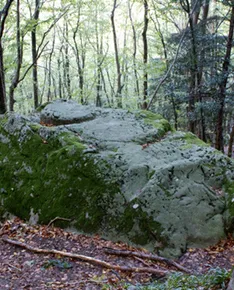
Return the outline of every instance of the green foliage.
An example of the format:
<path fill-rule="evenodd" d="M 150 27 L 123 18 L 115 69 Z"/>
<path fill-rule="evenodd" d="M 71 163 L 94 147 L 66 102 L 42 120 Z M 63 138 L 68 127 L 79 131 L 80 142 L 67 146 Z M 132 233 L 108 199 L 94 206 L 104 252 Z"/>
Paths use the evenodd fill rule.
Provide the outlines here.
<path fill-rule="evenodd" d="M 49 260 L 44 263 L 43 264 L 43 268 L 46 269 L 50 268 L 51 267 L 56 267 L 61 270 L 69 269 L 73 267 L 72 264 L 64 260 L 56 259 L 51 259 L 53 260 Z"/>
<path fill-rule="evenodd" d="M 196 289 L 205 290 L 225 290 L 230 277 L 231 272 L 225 269 L 217 268 L 215 269 L 211 269 L 207 274 L 195 276 L 196 275 L 187 275 L 180 273 L 176 273 L 169 276 L 165 282 L 157 281 L 145 286 L 140 285 L 135 287 L 134 290 L 198 290 Z"/>

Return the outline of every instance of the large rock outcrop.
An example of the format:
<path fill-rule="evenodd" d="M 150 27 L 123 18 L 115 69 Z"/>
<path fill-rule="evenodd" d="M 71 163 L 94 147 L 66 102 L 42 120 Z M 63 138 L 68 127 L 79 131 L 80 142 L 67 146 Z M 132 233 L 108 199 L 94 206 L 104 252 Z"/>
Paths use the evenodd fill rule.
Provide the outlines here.
<path fill-rule="evenodd" d="M 2 214 L 6 211 L 26 219 L 47 223 L 57 216 L 71 218 L 73 227 L 84 232 L 95 233 L 116 240 L 123 240 L 155 250 L 160 250 L 163 255 L 178 256 L 189 246 L 205 246 L 216 242 L 224 236 L 227 229 L 231 230 L 231 226 L 234 213 L 234 164 L 229 158 L 208 146 L 190 133 L 172 132 L 169 123 L 160 117 L 150 112 L 103 109 L 79 105 L 73 101 L 57 100 L 46 106 L 41 112 L 41 125 L 37 122 L 37 118 L 25 117 L 14 114 L 3 116 L 0 122 L 0 191 Z"/>

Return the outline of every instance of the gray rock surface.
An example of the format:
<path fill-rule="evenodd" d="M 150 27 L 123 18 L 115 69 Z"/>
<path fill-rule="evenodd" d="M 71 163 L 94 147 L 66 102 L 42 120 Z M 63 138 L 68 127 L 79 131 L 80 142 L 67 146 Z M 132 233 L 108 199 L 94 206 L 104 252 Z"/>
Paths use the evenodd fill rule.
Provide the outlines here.
<path fill-rule="evenodd" d="M 227 290 L 234 290 L 234 272 L 233 270 L 232 274 L 230 282 L 229 282 Z"/>
<path fill-rule="evenodd" d="M 171 132 L 169 124 L 159 116 L 143 111 L 130 112 L 125 110 L 101 109 L 88 106 L 81 106 L 72 101 L 57 100 L 45 107 L 41 113 L 41 122 L 56 125 L 55 127 L 40 126 L 22 117 L 13 116 L 5 122 L 0 133 L 0 142 L 6 146 L 14 146 L 11 138 L 12 134 L 17 137 L 20 144 L 25 144 L 26 140 L 39 137 L 44 146 L 37 146 L 39 162 L 35 156 L 33 164 L 28 156 L 18 169 L 26 172 L 33 190 L 29 193 L 21 183 L 26 183 L 22 178 L 17 177 L 18 171 L 12 173 L 16 180 L 11 185 L 12 189 L 18 186 L 18 195 L 27 196 L 31 194 L 33 196 L 22 202 L 29 208 L 24 214 L 28 219 L 31 211 L 38 215 L 40 222 L 46 222 L 57 215 L 74 218 L 73 226 L 80 230 L 98 233 L 111 239 L 127 241 L 154 250 L 159 250 L 161 254 L 168 256 L 178 256 L 189 247 L 202 247 L 215 243 L 225 236 L 225 232 L 233 218 L 233 207 L 234 163 L 228 158 L 207 145 L 189 133 Z M 2 199 L 8 211 L 20 215 L 21 211 L 9 205 L 8 194 L 2 194 Z M 6 166 L 3 156 L 0 160 L 0 170 Z M 51 192 L 47 194 L 39 194 L 39 188 Z M 5 157 L 10 159 L 9 164 L 13 159 L 8 152 Z M 2 188 L 8 192 L 7 185 L 2 184 Z M 42 171 L 40 176 L 35 177 L 34 173 Z M 63 207 L 70 209 L 62 213 Z M 56 210 L 52 207 L 52 199 Z M 28 173 L 30 167 L 33 173 Z"/>

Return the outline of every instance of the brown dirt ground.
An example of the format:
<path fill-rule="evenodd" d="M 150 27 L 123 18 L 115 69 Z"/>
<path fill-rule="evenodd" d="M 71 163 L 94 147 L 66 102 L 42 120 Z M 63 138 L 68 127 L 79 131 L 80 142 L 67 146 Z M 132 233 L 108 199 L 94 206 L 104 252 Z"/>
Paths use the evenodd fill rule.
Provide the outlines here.
<path fill-rule="evenodd" d="M 51 254 L 40 254 L 29 251 L 23 248 L 12 245 L 5 242 L 0 237 L 0 290 L 10 289 L 13 290 L 19 290 L 28 289 L 32 290 L 53 289 L 81 289 L 92 290 L 101 289 L 105 285 L 110 285 L 108 289 L 122 290 L 125 283 L 133 284 L 140 283 L 146 283 L 155 279 L 154 274 L 144 273 L 137 273 L 123 272 L 106 269 L 100 266 L 94 265 L 75 259 L 68 258 Z M 54 249 L 84 255 L 105 261 L 114 264 L 131 267 L 141 267 L 162 268 L 168 270 L 176 270 L 150 260 L 143 260 L 140 258 L 115 256 L 106 254 L 104 249 L 108 248 L 135 251 L 147 253 L 142 249 L 137 249 L 120 242 L 116 243 L 103 239 L 98 236 L 91 237 L 81 234 L 75 234 L 55 227 L 39 226 L 30 226 L 17 218 L 12 220 L 8 220 L 2 225 L 0 233 L 1 237 L 5 237 L 16 240 L 34 247 L 46 249 Z M 234 239 L 230 236 L 228 239 L 221 241 L 218 245 L 204 249 L 190 249 L 177 261 L 186 268 L 201 273 L 206 273 L 209 269 L 218 267 L 230 269 L 234 266 Z"/>

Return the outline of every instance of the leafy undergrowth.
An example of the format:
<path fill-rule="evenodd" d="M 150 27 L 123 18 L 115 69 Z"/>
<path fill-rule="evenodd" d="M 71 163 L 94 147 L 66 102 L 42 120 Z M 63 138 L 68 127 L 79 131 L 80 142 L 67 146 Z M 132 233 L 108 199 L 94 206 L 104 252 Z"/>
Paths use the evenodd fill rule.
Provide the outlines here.
<path fill-rule="evenodd" d="M 184 275 L 180 273 L 173 274 L 169 276 L 167 280 L 163 282 L 158 281 L 145 286 L 138 285 L 140 286 L 134 288 L 134 290 L 163 290 L 195 290 L 199 289 L 216 290 L 226 289 L 228 283 L 230 279 L 230 271 L 223 269 L 217 268 L 215 269 L 211 269 L 208 273 L 201 275 Z"/>
<path fill-rule="evenodd" d="M 234 263 L 234 240 L 231 236 L 217 245 L 206 249 L 190 249 L 176 262 L 195 274 L 191 275 L 181 273 L 173 266 L 160 262 L 135 256 L 109 255 L 107 250 L 127 251 L 147 255 L 147 251 L 143 249 L 138 249 L 120 242 L 116 243 L 103 239 L 98 236 L 88 236 L 81 234 L 77 234 L 51 226 L 31 226 L 17 218 L 12 220 L 7 220 L 2 225 L 0 233 L 1 237 L 0 244 L 0 290 L 9 289 L 15 290 L 28 289 L 38 290 L 43 289 L 82 289 L 93 290 L 98 289 L 103 290 L 108 289 L 119 290 L 123 289 L 134 290 L 148 290 L 152 289 L 165 290 L 187 290 L 191 289 L 202 290 L 217 290 L 226 289 L 230 276 L 230 272 Z M 103 261 L 112 265 L 118 265 L 129 269 L 144 268 L 144 272 L 132 271 L 122 271 L 114 269 L 108 269 L 99 264 L 95 264 L 72 257 L 67 257 L 70 253 L 76 255 L 82 255 L 98 261 Z M 162 269 L 170 274 L 162 278 L 152 273 L 152 269 L 156 271 Z M 10 244 L 7 240 L 17 242 L 18 246 Z M 41 253 L 33 252 L 36 247 Z M 53 253 L 47 252 L 47 249 L 57 252 Z M 27 245 L 29 249 L 22 247 Z"/>

